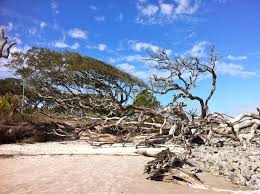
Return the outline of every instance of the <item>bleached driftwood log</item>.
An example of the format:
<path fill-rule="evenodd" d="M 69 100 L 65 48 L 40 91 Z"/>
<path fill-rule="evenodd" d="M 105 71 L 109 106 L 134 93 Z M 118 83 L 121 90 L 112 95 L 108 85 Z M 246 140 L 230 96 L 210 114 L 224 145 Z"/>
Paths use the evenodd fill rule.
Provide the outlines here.
<path fill-rule="evenodd" d="M 0 29 L 0 40 L 1 38 L 0 43 L 0 58 L 8 58 L 10 54 L 10 51 L 11 47 L 15 45 L 16 43 L 14 42 L 10 43 L 6 48 L 6 52 L 4 52 L 4 47 L 6 46 L 8 38 L 5 34 L 4 30 L 2 29 Z"/>
<path fill-rule="evenodd" d="M 228 120 L 227 117 L 226 118 L 224 114 L 217 113 L 213 113 L 207 118 L 211 125 L 215 125 L 215 127 L 211 127 L 209 131 L 208 138 L 209 140 L 214 132 L 215 133 L 221 134 L 226 136 L 229 134 L 233 134 L 236 140 L 240 141 L 243 145 L 248 144 L 250 144 L 252 140 L 255 136 L 256 130 L 260 128 L 260 114 L 250 113 L 243 113 L 234 118 Z M 244 129 L 249 129 L 249 132 L 245 134 L 240 132 Z M 260 112 L 258 108 L 257 107 L 257 111 Z"/>

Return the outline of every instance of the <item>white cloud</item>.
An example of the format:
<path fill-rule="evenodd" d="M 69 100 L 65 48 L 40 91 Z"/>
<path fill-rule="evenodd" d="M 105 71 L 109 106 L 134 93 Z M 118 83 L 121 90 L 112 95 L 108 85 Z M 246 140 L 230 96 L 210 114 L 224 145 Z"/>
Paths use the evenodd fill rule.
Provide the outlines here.
<path fill-rule="evenodd" d="M 172 0 L 171 3 L 165 3 L 161 0 L 158 0 L 158 4 L 150 4 L 145 1 L 139 1 L 137 4 L 137 8 L 138 12 L 137 17 L 136 19 L 137 23 L 148 24 L 159 24 L 170 23 L 174 21 L 179 18 L 180 18 L 184 19 L 196 13 L 198 10 L 200 6 L 200 0 Z M 185 16 L 187 17 L 182 17 Z"/>
<path fill-rule="evenodd" d="M 54 42 L 53 45 L 54 47 L 61 48 L 66 48 L 70 46 L 63 41 L 60 41 L 58 40 Z"/>
<path fill-rule="evenodd" d="M 135 62 L 133 61 L 140 62 L 145 62 L 146 60 L 147 59 L 143 56 L 139 55 L 129 55 L 127 56 L 123 56 L 122 59 L 127 61 L 128 62 Z"/>
<path fill-rule="evenodd" d="M 169 76 L 169 72 L 161 71 L 156 70 L 149 67 L 147 67 L 144 69 L 140 69 L 133 65 L 128 63 L 122 63 L 117 65 L 116 66 L 116 67 L 124 71 L 141 79 L 143 79 L 145 80 L 154 75 L 157 75 L 159 77 L 167 77 Z"/>
<path fill-rule="evenodd" d="M 227 59 L 232 60 L 246 60 L 247 58 L 247 56 L 237 56 L 229 55 L 228 54 Z"/>
<path fill-rule="evenodd" d="M 16 42 L 19 46 L 22 42 L 22 41 L 19 37 L 14 37 L 14 42 Z"/>
<path fill-rule="evenodd" d="M 142 79 L 146 79 L 151 76 L 152 76 L 153 73 L 152 72 L 150 69 L 146 70 L 138 70 L 135 66 L 128 63 L 124 63 L 116 65 L 116 67 L 130 74 Z"/>
<path fill-rule="evenodd" d="M 37 33 L 37 29 L 33 27 L 34 28 L 29 28 L 28 32 L 29 32 L 30 35 L 35 35 Z"/>
<path fill-rule="evenodd" d="M 144 63 L 146 61 L 144 56 L 138 55 L 138 54 L 136 55 L 132 55 L 122 56 L 114 58 L 111 58 L 110 56 L 109 61 L 111 63 L 116 63 L 125 61 L 126 62 L 140 62 Z"/>
<path fill-rule="evenodd" d="M 154 52 L 158 51 L 159 49 L 159 47 L 155 45 L 149 43 L 141 42 L 134 42 L 131 46 L 132 49 L 139 52 L 143 50 L 145 50 L 149 49 L 153 51 Z"/>
<path fill-rule="evenodd" d="M 129 73 L 132 72 L 132 74 L 135 70 L 135 66 L 131 65 L 127 63 L 121 63 L 123 64 L 118 64 L 117 67 Z"/>
<path fill-rule="evenodd" d="M 144 68 L 148 68 L 150 69 L 152 64 L 155 64 L 155 62 L 150 60 L 148 56 L 144 56 L 137 54 L 133 55 L 128 55 L 117 57 L 111 57 L 108 59 L 109 63 L 115 64 L 116 63 L 132 63 L 140 65 L 141 63 L 141 67 Z"/>
<path fill-rule="evenodd" d="M 209 44 L 205 41 L 201 41 L 199 42 L 193 46 L 191 50 L 188 51 L 188 54 L 192 55 L 190 56 L 199 57 L 204 57 L 205 55 L 206 46 Z"/>
<path fill-rule="evenodd" d="M 190 0 L 175 0 L 175 1 L 177 5 L 177 7 L 175 9 L 175 13 L 176 15 L 187 14 L 193 14 L 198 10 L 199 6 L 199 4 L 197 3 L 192 4 L 192 1 Z"/>
<path fill-rule="evenodd" d="M 11 61 L 13 60 L 11 59 L 13 59 L 11 55 L 10 54 L 8 59 L 0 58 L 0 78 L 15 77 L 14 72 L 15 74 L 14 70 L 13 70 L 9 68 L 4 66 L 6 64 Z M 27 45 L 26 45 L 22 47 L 15 45 L 15 46 L 11 48 L 10 53 L 18 52 L 22 52 L 25 53 L 30 47 Z"/>
<path fill-rule="evenodd" d="M 85 46 L 90 49 L 96 49 L 102 51 L 107 50 L 107 45 L 102 43 L 92 46 L 90 45 Z"/>
<path fill-rule="evenodd" d="M 156 52 L 161 49 L 160 48 L 160 47 L 156 45 L 150 43 L 142 42 L 132 41 L 133 40 L 129 41 L 129 42 L 131 49 L 135 50 L 133 51 L 139 51 L 137 52 L 148 50 L 152 50 L 150 51 Z M 172 55 L 171 54 L 172 51 L 169 49 L 166 50 L 166 51 L 168 55 Z"/>
<path fill-rule="evenodd" d="M 0 75 L 0 79 L 12 77 L 14 77 L 14 71 L 4 66 L 5 62 L 5 61 L 4 59 L 0 59 L 0 70 L 1 68 Z"/>
<path fill-rule="evenodd" d="M 73 46 L 72 44 L 70 48 L 75 50 L 79 48 L 80 47 L 79 43 L 75 42 L 77 43 L 74 43 Z"/>
<path fill-rule="evenodd" d="M 105 20 L 105 17 L 103 16 L 95 16 L 94 19 L 99 22 L 101 22 Z"/>
<path fill-rule="evenodd" d="M 144 7 L 140 7 L 140 9 L 141 13 L 145 16 L 151 16 L 155 14 L 156 14 L 159 9 L 158 6 L 152 5 L 153 4 L 148 4 L 148 5 Z"/>
<path fill-rule="evenodd" d="M 70 48 L 74 50 L 78 49 L 80 45 L 77 43 L 73 43 L 75 44 L 70 45 L 66 43 L 62 40 L 56 40 L 58 41 L 54 41 L 52 44 L 54 47 L 59 48 Z"/>
<path fill-rule="evenodd" d="M 233 76 L 246 77 L 252 77 L 257 75 L 256 72 L 248 71 L 246 71 L 242 65 L 235 64 L 231 63 L 218 63 L 217 66 L 217 72 L 221 73 L 220 74 Z"/>
<path fill-rule="evenodd" d="M 12 22 L 8 22 L 7 25 L 0 25 L 0 30 L 2 28 L 7 32 L 8 32 L 13 30 L 13 23 Z"/>
<path fill-rule="evenodd" d="M 11 52 L 12 53 L 17 52 L 21 52 L 25 53 L 26 51 L 30 49 L 31 48 L 27 45 L 26 45 L 22 47 L 18 46 L 16 46 L 12 47 Z"/>
<path fill-rule="evenodd" d="M 171 15 L 173 11 L 173 5 L 172 4 L 160 3 L 160 5 L 161 13 L 167 15 Z"/>
<path fill-rule="evenodd" d="M 101 51 L 103 51 L 107 49 L 107 45 L 105 44 L 98 44 L 98 47 L 97 48 Z"/>
<path fill-rule="evenodd" d="M 47 23 L 43 21 L 40 23 L 40 28 L 42 29 L 46 27 L 47 25 Z"/>
<path fill-rule="evenodd" d="M 87 37 L 87 32 L 82 30 L 78 28 L 73 28 L 75 29 L 72 29 L 68 31 L 68 35 L 74 38 L 86 39 Z"/>

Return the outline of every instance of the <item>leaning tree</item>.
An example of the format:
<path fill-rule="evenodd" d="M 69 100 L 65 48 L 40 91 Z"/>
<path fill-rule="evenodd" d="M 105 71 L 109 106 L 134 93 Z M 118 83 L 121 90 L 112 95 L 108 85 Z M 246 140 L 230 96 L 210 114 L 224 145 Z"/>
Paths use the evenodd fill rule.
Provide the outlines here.
<path fill-rule="evenodd" d="M 147 85 L 137 78 L 108 64 L 96 59 L 68 51 L 58 52 L 43 48 L 31 48 L 25 53 L 17 52 L 12 55 L 12 61 L 7 64 L 8 67 L 14 68 L 16 73 L 26 81 L 26 85 L 36 92 L 42 100 L 39 110 L 53 116 L 59 114 L 59 116 L 71 116 L 75 118 L 90 121 L 87 123 L 93 123 L 88 127 L 98 131 L 109 130 L 120 131 L 148 131 L 162 129 L 167 124 L 161 118 L 166 118 L 167 112 L 150 107 L 140 106 L 136 103 L 136 94 L 143 90 Z M 147 99 L 154 102 L 154 98 Z M 168 124 L 167 127 L 170 128 Z"/>
<path fill-rule="evenodd" d="M 93 113 L 96 112 L 100 114 L 117 114 L 117 110 L 124 110 L 130 98 L 133 98 L 134 91 L 139 87 L 144 86 L 144 83 L 138 79 L 112 66 L 94 58 L 82 56 L 80 54 L 67 51 L 63 52 L 56 52 L 48 49 L 40 48 L 31 48 L 25 53 L 13 53 L 13 59 L 7 66 L 15 69 L 17 74 L 19 74 L 27 83 L 28 87 L 32 87 L 45 101 L 50 101 L 55 102 L 56 105 L 72 112 L 82 110 Z"/>
<path fill-rule="evenodd" d="M 217 77 L 215 67 L 216 69 L 216 63 L 218 58 L 215 52 L 214 47 L 212 47 L 208 56 L 206 59 L 193 56 L 177 56 L 171 59 L 164 50 L 159 50 L 155 52 L 150 52 L 150 56 L 149 60 L 155 63 L 154 68 L 164 75 L 162 76 L 153 75 L 151 79 L 152 86 L 152 90 L 156 93 L 162 94 L 166 94 L 171 92 L 175 92 L 172 99 L 171 104 L 173 104 L 182 98 L 183 99 L 195 100 L 199 102 L 201 110 L 201 118 L 205 118 L 208 112 L 208 105 L 209 101 L 212 97 L 216 89 L 216 85 Z M 211 79 L 211 87 L 210 91 L 205 99 L 202 97 L 194 94 L 193 89 L 197 87 L 199 81 L 203 76 L 207 76 L 210 75 Z"/>

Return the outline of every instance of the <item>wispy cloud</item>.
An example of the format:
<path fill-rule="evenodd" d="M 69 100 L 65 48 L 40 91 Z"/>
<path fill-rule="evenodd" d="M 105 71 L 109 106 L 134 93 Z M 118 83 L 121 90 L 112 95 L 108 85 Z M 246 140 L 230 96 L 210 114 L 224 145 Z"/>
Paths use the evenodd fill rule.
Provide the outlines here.
<path fill-rule="evenodd" d="M 170 23 L 174 21 L 179 18 L 183 18 L 183 16 L 190 16 L 196 13 L 198 10 L 200 6 L 200 0 L 174 0 L 170 3 L 166 3 L 162 0 L 158 0 L 156 4 L 152 4 L 146 1 L 138 1 L 137 6 L 138 14 L 137 12 L 137 17 L 136 19 L 137 23 L 148 24 L 159 24 Z"/>
<path fill-rule="evenodd" d="M 7 32 L 8 32 L 13 30 L 13 23 L 12 22 L 8 22 L 7 25 L 0 25 L 0 30 L 2 28 Z"/>
<path fill-rule="evenodd" d="M 15 77 L 15 71 L 5 66 L 5 64 L 6 64 L 12 61 L 13 59 L 14 58 L 10 55 L 8 59 L 0 58 L 0 79 L 2 78 Z M 10 53 L 21 52 L 25 53 L 30 47 L 27 45 L 23 46 L 19 46 L 16 45 L 11 49 Z"/>
<path fill-rule="evenodd" d="M 127 63 L 123 63 L 116 65 L 116 67 L 124 71 L 141 79 L 147 79 L 152 76 L 153 72 L 153 71 L 150 70 L 152 69 L 145 70 L 141 70 L 137 69 L 134 65 Z"/>
<path fill-rule="evenodd" d="M 153 75 L 157 75 L 159 77 L 167 77 L 169 76 L 169 72 L 163 71 L 159 71 L 154 69 L 150 67 L 148 67 L 141 69 L 138 68 L 134 65 L 127 63 L 121 63 L 117 65 L 116 66 L 116 67 L 124 71 L 141 79 L 146 80 L 153 76 Z"/>
<path fill-rule="evenodd" d="M 79 43 L 75 42 L 77 43 L 72 44 L 70 47 L 70 48 L 75 50 L 79 48 L 80 47 Z"/>
<path fill-rule="evenodd" d="M 155 15 L 158 11 L 159 10 L 158 6 L 152 4 L 148 4 L 148 5 L 138 7 L 140 12 L 141 12 L 142 15 L 146 16 L 150 16 Z"/>
<path fill-rule="evenodd" d="M 173 4 L 169 4 L 161 2 L 160 5 L 160 9 L 162 14 L 169 15 L 171 15 L 173 12 L 173 8 L 174 8 Z"/>
<path fill-rule="evenodd" d="M 232 60 L 246 60 L 247 58 L 247 56 L 237 56 L 229 55 L 228 54 L 227 59 Z"/>
<path fill-rule="evenodd" d="M 98 49 L 101 51 L 103 51 L 107 49 L 107 45 L 105 44 L 98 44 Z"/>
<path fill-rule="evenodd" d="M 127 43 L 129 43 L 131 49 L 138 52 L 143 51 L 150 50 L 154 52 L 155 52 L 161 49 L 163 49 L 158 46 L 150 43 L 144 42 L 142 42 L 131 40 Z M 168 55 L 169 55 L 173 52 L 169 49 L 164 50 L 166 51 Z"/>
<path fill-rule="evenodd" d="M 109 60 L 110 63 L 129 62 L 127 63 L 132 62 L 138 62 L 145 63 L 147 61 L 147 57 L 142 56 L 142 55 L 137 54 L 135 55 L 129 55 L 117 57 L 110 57 Z"/>
<path fill-rule="evenodd" d="M 204 41 L 201 41 L 199 42 L 194 45 L 193 46 L 187 53 L 188 54 L 195 57 L 203 57 L 207 54 L 205 52 L 206 50 L 207 45 L 208 47 L 208 42 Z"/>
<path fill-rule="evenodd" d="M 257 73 L 252 71 L 249 71 L 245 70 L 244 66 L 242 65 L 235 64 L 231 63 L 220 63 L 218 64 L 217 65 L 217 72 L 218 72 L 223 75 L 228 75 L 232 76 L 245 77 L 243 78 L 253 77 L 257 75 Z"/>
<path fill-rule="evenodd" d="M 40 23 L 40 28 L 43 29 L 47 26 L 47 23 L 43 21 Z"/>
<path fill-rule="evenodd" d="M 32 27 L 28 29 L 29 34 L 31 35 L 35 35 L 37 33 L 37 29 L 34 27 Z"/>
<path fill-rule="evenodd" d="M 12 77 L 14 77 L 14 71 L 9 68 L 8 68 L 4 66 L 5 62 L 5 61 L 4 59 L 0 59 L 0 70 L 1 68 L 0 75 L 0 79 Z"/>
<path fill-rule="evenodd" d="M 66 48 L 70 46 L 63 41 L 58 40 L 54 42 L 53 41 L 53 46 L 59 48 Z"/>
<path fill-rule="evenodd" d="M 100 51 L 104 51 L 107 50 L 107 45 L 103 43 L 99 43 L 101 44 L 93 45 L 92 46 L 90 45 L 85 46 L 89 49 L 96 49 Z"/>
<path fill-rule="evenodd" d="M 79 48 L 80 46 L 78 42 L 77 44 L 77 42 L 71 45 L 70 45 L 64 42 L 66 41 L 63 40 L 57 40 L 53 42 L 52 45 L 57 48 L 69 48 L 75 50 Z"/>
<path fill-rule="evenodd" d="M 15 36 L 14 38 L 14 42 L 15 42 L 19 45 L 23 44 L 22 43 L 22 41 L 19 37 Z"/>
<path fill-rule="evenodd" d="M 192 0 L 175 0 L 176 4 L 175 12 L 174 13 L 176 17 L 180 15 L 189 15 L 193 14 L 198 11 L 199 5 L 199 1 L 193 1 L 192 3 Z"/>
<path fill-rule="evenodd" d="M 85 39 L 87 38 L 87 32 L 82 30 L 78 28 L 73 28 L 75 29 L 72 29 L 68 31 L 68 35 L 74 38 Z"/>

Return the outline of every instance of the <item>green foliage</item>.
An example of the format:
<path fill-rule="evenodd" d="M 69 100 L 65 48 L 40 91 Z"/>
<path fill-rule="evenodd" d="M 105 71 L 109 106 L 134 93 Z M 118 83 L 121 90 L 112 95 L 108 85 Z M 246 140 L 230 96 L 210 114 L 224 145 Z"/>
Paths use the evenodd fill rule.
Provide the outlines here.
<path fill-rule="evenodd" d="M 8 95 L 4 95 L 6 96 L 0 96 L 0 116 L 1 118 L 6 117 L 8 117 L 12 115 L 16 112 L 17 112 L 20 104 L 20 101 L 18 97 L 16 96 Z"/>
<path fill-rule="evenodd" d="M 0 79 L 0 96 L 9 95 L 14 95 L 21 96 L 23 93 L 23 87 L 22 80 L 15 78 L 8 78 L 4 79 Z M 25 84 L 24 93 L 26 97 L 26 104 L 27 108 L 32 108 L 38 105 L 41 101 L 41 100 L 35 91 L 26 85 L 26 82 Z"/>
<path fill-rule="evenodd" d="M 12 55 L 13 59 L 7 66 L 11 67 L 15 69 L 17 74 L 28 80 L 33 82 L 37 82 L 48 81 L 48 84 L 59 85 L 71 83 L 77 80 L 73 80 L 73 77 L 77 76 L 78 79 L 77 82 L 80 83 L 82 75 L 87 75 L 92 76 L 98 79 L 104 79 L 108 81 L 120 81 L 128 83 L 134 83 L 143 87 L 144 83 L 137 78 L 125 72 L 118 69 L 111 65 L 104 62 L 87 56 L 83 56 L 77 53 L 67 51 L 61 52 L 52 51 L 52 50 L 44 48 L 37 48 L 35 47 L 30 49 L 25 53 L 19 53 L 17 52 Z M 26 65 L 23 64 L 26 62 Z"/>
<path fill-rule="evenodd" d="M 5 65 L 12 68 L 13 68 L 17 74 L 25 80 L 28 87 L 32 89 L 35 93 L 40 95 L 42 100 L 40 103 L 41 107 L 52 110 L 59 109 L 58 112 L 65 111 L 69 111 L 73 106 L 73 110 L 77 111 L 81 111 L 82 108 L 88 111 L 96 111 L 96 108 L 102 111 L 102 115 L 105 109 L 105 114 L 118 105 L 126 104 L 131 95 L 145 85 L 141 80 L 125 72 L 118 69 L 111 65 L 96 59 L 87 56 L 83 56 L 77 53 L 67 51 L 61 52 L 53 51 L 49 49 L 41 48 L 31 48 L 25 53 L 17 52 L 12 55 L 12 61 Z"/>
<path fill-rule="evenodd" d="M 7 94 L 20 95 L 22 94 L 22 84 L 21 80 L 14 78 L 8 78 L 4 79 L 0 79 L 0 95 L 2 96 Z"/>
<path fill-rule="evenodd" d="M 160 107 L 160 103 L 157 99 L 152 93 L 147 90 L 143 90 L 142 92 L 137 95 L 134 101 L 133 105 L 137 106 L 138 107 L 154 108 L 158 108 Z"/>

